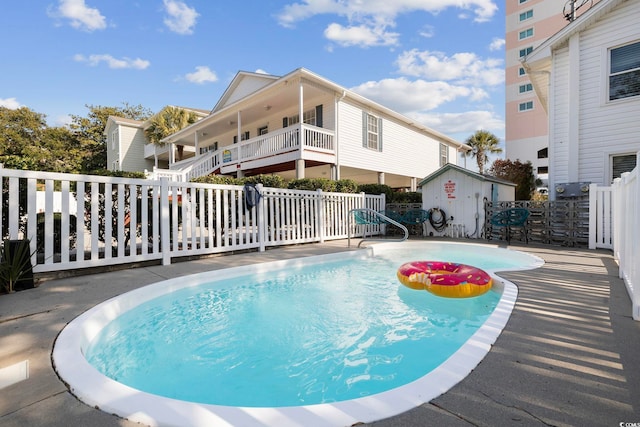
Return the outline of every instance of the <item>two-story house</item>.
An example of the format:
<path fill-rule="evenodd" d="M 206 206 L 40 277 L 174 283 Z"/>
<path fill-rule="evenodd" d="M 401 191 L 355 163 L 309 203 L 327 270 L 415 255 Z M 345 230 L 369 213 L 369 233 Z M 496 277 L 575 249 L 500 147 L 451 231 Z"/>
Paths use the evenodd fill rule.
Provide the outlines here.
<path fill-rule="evenodd" d="M 299 68 L 282 77 L 250 72 L 239 72 L 232 81 L 208 116 L 163 140 L 168 145 L 191 147 L 192 156 L 177 162 L 171 154 L 176 150 L 169 149 L 169 170 L 153 169 L 156 176 L 167 175 L 179 180 L 187 180 L 206 174 L 221 174 L 241 177 L 259 174 L 278 174 L 286 179 L 309 178 L 351 179 L 359 183 L 380 183 L 396 188 L 415 190 L 420 180 L 447 163 L 457 164 L 460 151 L 469 150 L 470 147 L 303 68 Z"/>

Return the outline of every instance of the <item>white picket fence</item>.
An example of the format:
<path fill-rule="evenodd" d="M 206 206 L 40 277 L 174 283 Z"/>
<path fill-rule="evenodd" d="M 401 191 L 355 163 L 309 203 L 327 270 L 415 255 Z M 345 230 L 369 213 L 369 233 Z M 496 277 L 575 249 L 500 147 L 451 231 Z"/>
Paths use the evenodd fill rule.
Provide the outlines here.
<path fill-rule="evenodd" d="M 245 201 L 243 186 L 172 182 L 165 178 L 158 180 L 136 179 L 12 170 L 0 168 L 2 235 L 6 240 L 30 239 L 33 271 L 37 273 L 158 260 L 167 265 L 175 258 L 251 249 L 263 250 L 267 247 L 348 238 L 349 210 L 360 208 L 382 210 L 386 207 L 384 196 L 281 189 L 256 186 L 262 197 L 256 207 L 250 208 Z"/>
<path fill-rule="evenodd" d="M 619 275 L 624 281 L 632 303 L 632 315 L 635 320 L 640 320 L 640 219 L 638 215 L 640 207 L 640 190 L 639 167 L 637 166 L 632 172 L 624 173 L 621 178 L 615 180 L 612 186 L 613 198 L 613 249 L 614 255 L 619 265 Z M 636 165 L 640 165 L 640 153 L 638 153 Z"/>
<path fill-rule="evenodd" d="M 623 279 L 632 303 L 632 315 L 635 320 L 640 320 L 640 220 L 638 214 L 640 207 L 640 197 L 639 168 L 637 166 L 633 171 L 622 174 L 622 177 L 615 180 L 612 186 L 600 187 L 594 184 L 590 185 L 589 230 L 589 249 L 601 248 L 612 249 L 619 268 L 619 277 Z M 636 164 L 640 166 L 640 152 L 638 152 Z"/>

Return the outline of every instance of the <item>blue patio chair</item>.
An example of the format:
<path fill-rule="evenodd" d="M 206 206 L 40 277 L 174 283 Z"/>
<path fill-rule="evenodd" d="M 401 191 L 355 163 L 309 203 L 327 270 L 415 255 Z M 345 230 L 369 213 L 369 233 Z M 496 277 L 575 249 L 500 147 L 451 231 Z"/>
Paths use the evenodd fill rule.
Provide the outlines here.
<path fill-rule="evenodd" d="M 413 209 L 408 211 L 403 215 L 402 219 L 402 223 L 409 227 L 415 228 L 420 227 L 422 232 L 422 236 L 426 235 L 426 231 L 425 227 L 426 223 L 429 219 L 429 212 L 423 209 Z"/>
<path fill-rule="evenodd" d="M 528 209 L 522 208 L 510 208 L 498 212 L 492 216 L 490 221 L 492 226 L 503 229 L 505 230 L 507 242 L 510 242 L 511 234 L 513 229 L 519 229 L 524 235 L 526 244 L 528 243 L 527 222 L 530 212 Z"/>
<path fill-rule="evenodd" d="M 381 224 L 380 217 L 373 211 L 366 209 L 354 209 L 352 211 L 356 225 L 363 225 L 363 238 L 367 238 L 367 232 L 372 226 Z M 371 230 L 371 235 L 373 234 L 373 230 Z"/>
<path fill-rule="evenodd" d="M 402 223 L 403 217 L 401 214 L 395 211 L 389 209 L 379 211 L 379 213 L 399 223 Z M 384 224 L 393 224 L 384 218 L 380 218 L 380 222 Z"/>

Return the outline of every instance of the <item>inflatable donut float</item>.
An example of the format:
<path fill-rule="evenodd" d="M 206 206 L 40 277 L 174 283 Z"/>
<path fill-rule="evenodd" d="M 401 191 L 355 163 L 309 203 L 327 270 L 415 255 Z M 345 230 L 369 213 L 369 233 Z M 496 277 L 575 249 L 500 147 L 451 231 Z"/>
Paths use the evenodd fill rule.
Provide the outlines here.
<path fill-rule="evenodd" d="M 397 271 L 397 277 L 402 284 L 412 289 L 419 290 L 426 290 L 431 293 L 442 297 L 457 298 L 465 298 L 479 296 L 489 291 L 492 286 L 492 279 L 490 275 L 481 269 L 471 266 L 457 263 L 434 261 L 413 261 L 401 265 Z"/>

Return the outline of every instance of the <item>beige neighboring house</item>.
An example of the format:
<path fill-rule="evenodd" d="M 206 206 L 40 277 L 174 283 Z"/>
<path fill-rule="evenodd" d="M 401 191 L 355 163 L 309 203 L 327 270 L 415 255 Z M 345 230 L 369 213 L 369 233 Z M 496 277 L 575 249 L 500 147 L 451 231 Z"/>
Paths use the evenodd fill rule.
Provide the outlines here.
<path fill-rule="evenodd" d="M 568 188 L 575 187 L 586 195 L 589 183 L 607 186 L 624 172 L 630 171 L 636 167 L 636 155 L 640 150 L 640 0 L 600 0 L 578 18 L 541 44 L 523 59 L 522 64 L 530 78 L 540 103 L 547 113 L 549 124 L 549 194 L 551 199 L 566 196 Z"/>
<path fill-rule="evenodd" d="M 299 68 L 283 76 L 239 71 L 208 116 L 163 140 L 170 145 L 182 145 L 193 153 L 193 157 L 176 162 L 173 157 L 174 150 L 169 149 L 168 169 L 163 169 L 160 161 L 154 171 L 154 177 L 166 176 L 179 181 L 187 181 L 202 175 L 219 174 L 237 177 L 265 174 L 277 174 L 286 179 L 307 178 L 351 179 L 359 183 L 374 183 L 385 184 L 398 189 L 416 190 L 418 181 L 448 163 L 458 164 L 459 151 L 467 151 L 470 147 L 303 68 Z M 145 152 L 145 160 L 151 160 L 154 154 Z"/>
<path fill-rule="evenodd" d="M 149 121 L 142 121 L 113 116 L 109 116 L 105 128 L 104 133 L 107 139 L 107 160 L 106 169 L 113 171 L 138 172 L 152 171 L 154 167 L 167 168 L 171 156 L 169 152 L 171 145 L 158 146 L 147 141 L 144 131 L 148 125 Z M 179 107 L 188 111 L 192 111 L 201 119 L 209 114 L 208 110 Z M 190 157 L 194 155 L 193 150 L 186 148 L 185 156 Z"/>

